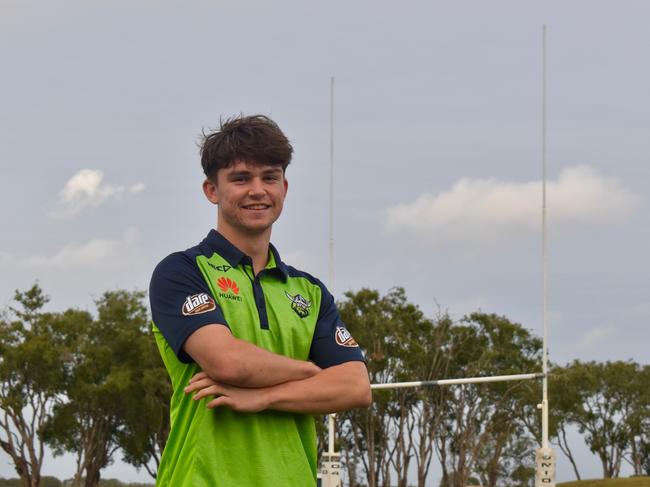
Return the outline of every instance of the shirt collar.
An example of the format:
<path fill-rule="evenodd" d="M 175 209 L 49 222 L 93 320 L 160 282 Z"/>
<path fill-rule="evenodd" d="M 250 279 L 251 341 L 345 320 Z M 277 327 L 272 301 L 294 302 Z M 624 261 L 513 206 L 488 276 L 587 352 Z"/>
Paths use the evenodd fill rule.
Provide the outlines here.
<path fill-rule="evenodd" d="M 252 265 L 252 259 L 235 246 L 216 230 L 212 229 L 203 241 L 212 251 L 217 253 L 225 259 L 231 266 L 235 267 L 240 264 Z M 277 249 L 270 243 L 269 248 L 272 258 L 269 262 L 275 261 L 275 267 L 268 267 L 265 269 L 269 272 L 276 272 L 286 281 L 288 277 L 288 272 L 287 267 L 281 259 Z"/>

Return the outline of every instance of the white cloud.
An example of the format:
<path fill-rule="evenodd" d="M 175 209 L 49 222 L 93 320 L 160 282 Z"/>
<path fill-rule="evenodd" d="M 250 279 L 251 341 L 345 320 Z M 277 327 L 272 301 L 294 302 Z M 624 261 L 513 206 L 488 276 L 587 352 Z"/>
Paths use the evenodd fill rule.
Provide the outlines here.
<path fill-rule="evenodd" d="M 144 183 L 139 182 L 131 186 L 130 185 L 129 191 L 130 193 L 135 194 L 139 193 L 143 191 L 144 191 L 145 187 Z"/>
<path fill-rule="evenodd" d="M 415 201 L 390 207 L 385 211 L 384 220 L 387 233 L 403 241 L 418 245 L 443 246 L 458 248 L 493 247 L 539 230 L 541 223 L 541 181 L 521 182 L 500 181 L 496 179 L 474 179 L 464 178 L 459 180 L 449 189 L 438 194 L 423 193 Z M 640 197 L 623 187 L 617 179 L 605 176 L 595 169 L 585 166 L 577 166 L 564 169 L 557 180 L 547 182 L 547 204 L 549 224 L 555 228 L 596 227 L 621 223 L 629 217 L 638 205 Z"/>
<path fill-rule="evenodd" d="M 69 179 L 62 190 L 60 191 L 58 200 L 54 209 L 50 212 L 50 216 L 54 217 L 65 218 L 74 216 L 87 209 L 96 208 L 109 199 L 120 199 L 126 194 L 136 194 L 142 192 L 145 188 L 144 184 L 140 182 L 132 185 L 129 187 L 111 185 L 103 182 L 104 175 L 101 170 L 82 169 Z"/>
<path fill-rule="evenodd" d="M 16 256 L 12 257 L 13 262 L 20 267 L 35 269 L 44 269 L 67 270 L 83 268 L 115 268 L 127 265 L 134 260 L 139 240 L 139 234 L 136 228 L 128 228 L 122 237 L 112 238 L 97 238 L 81 243 L 72 241 L 59 250 L 51 254 L 40 254 L 22 258 Z"/>

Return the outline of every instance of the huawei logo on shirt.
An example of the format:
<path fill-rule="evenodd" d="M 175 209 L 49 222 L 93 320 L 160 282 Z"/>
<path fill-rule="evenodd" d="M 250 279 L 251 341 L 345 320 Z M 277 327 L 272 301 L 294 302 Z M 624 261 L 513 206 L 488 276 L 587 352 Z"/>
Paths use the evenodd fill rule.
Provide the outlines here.
<path fill-rule="evenodd" d="M 217 280 L 218 287 L 224 292 L 231 290 L 235 295 L 239 295 L 239 289 L 235 281 L 229 278 L 222 277 Z"/>
<path fill-rule="evenodd" d="M 216 293 L 218 297 L 232 301 L 241 302 L 243 297 L 238 296 L 240 290 L 237 284 L 234 280 L 224 277 L 220 277 L 216 282 L 219 287 L 221 292 Z"/>

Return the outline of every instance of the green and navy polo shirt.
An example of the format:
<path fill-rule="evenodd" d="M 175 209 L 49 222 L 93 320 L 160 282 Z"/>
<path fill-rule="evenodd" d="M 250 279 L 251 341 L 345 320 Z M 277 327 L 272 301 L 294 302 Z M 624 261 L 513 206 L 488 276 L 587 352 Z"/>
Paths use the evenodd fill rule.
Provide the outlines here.
<path fill-rule="evenodd" d="M 158 264 L 152 276 L 150 292 L 154 336 L 172 382 L 171 429 L 158 471 L 157 486 L 176 487 L 304 487 L 316 485 L 317 454 L 314 418 L 310 415 L 267 410 L 255 414 L 235 412 L 225 406 L 212 410 L 206 409 L 206 399 L 197 402 L 183 392 L 191 377 L 201 369 L 183 350 L 184 341 L 197 329 L 207 324 L 221 324 L 228 327 L 234 336 L 272 352 L 300 360 L 309 360 L 324 368 L 350 361 L 364 361 L 363 354 L 341 320 L 332 296 L 318 279 L 283 263 L 276 249 L 270 244 L 268 265 L 254 276 L 252 260 L 213 229 L 200 244 L 183 252 L 173 253 Z"/>

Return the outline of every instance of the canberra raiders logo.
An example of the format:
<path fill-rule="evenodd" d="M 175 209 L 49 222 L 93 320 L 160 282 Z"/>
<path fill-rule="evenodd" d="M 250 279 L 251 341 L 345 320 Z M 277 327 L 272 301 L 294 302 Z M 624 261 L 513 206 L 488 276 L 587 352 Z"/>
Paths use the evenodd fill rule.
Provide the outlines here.
<path fill-rule="evenodd" d="M 285 294 L 291 302 L 291 306 L 293 310 L 299 317 L 304 318 L 309 315 L 309 309 L 311 306 L 311 302 L 306 300 L 304 297 L 297 293 L 294 297 L 285 291 Z"/>

